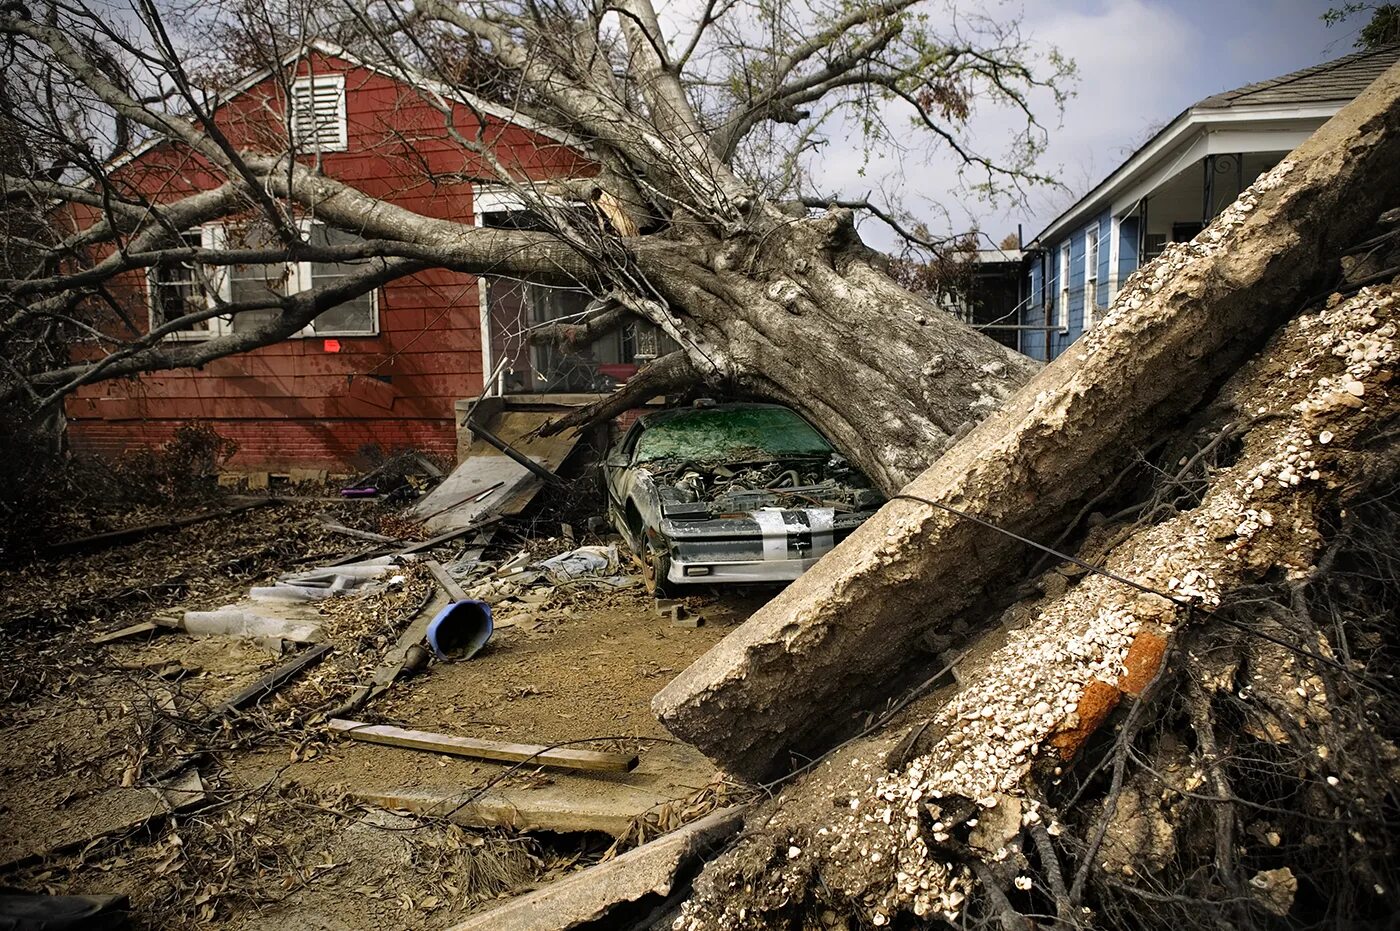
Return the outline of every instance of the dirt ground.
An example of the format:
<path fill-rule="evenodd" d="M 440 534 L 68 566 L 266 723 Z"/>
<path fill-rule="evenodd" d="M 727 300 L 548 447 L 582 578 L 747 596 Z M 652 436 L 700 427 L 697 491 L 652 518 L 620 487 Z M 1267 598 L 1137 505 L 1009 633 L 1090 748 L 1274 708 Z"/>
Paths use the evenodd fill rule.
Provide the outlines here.
<path fill-rule="evenodd" d="M 497 603 L 497 631 L 484 651 L 468 662 L 434 663 L 356 711 L 357 720 L 494 740 L 636 753 L 641 763 L 628 774 L 582 775 L 528 766 L 515 767 L 346 740 L 327 731 L 326 718 L 376 666 L 413 615 L 442 603 L 425 568 L 406 568 L 401 585 L 323 603 L 324 630 L 334 652 L 252 709 L 207 724 L 219 703 L 287 658 L 251 641 L 163 630 L 105 645 L 92 645 L 94 635 L 166 614 L 226 604 L 284 571 L 327 562 L 366 544 L 327 533 L 316 519 L 322 512 L 361 529 L 399 528 L 388 509 L 311 496 L 144 538 L 138 542 L 0 571 L 0 747 L 0 885 L 32 891 L 129 894 L 138 927 L 304 928 L 443 927 L 498 898 L 546 881 L 722 804 L 729 790 L 701 755 L 671 740 L 649 711 L 650 697 L 672 676 L 756 609 L 772 593 L 700 594 L 687 602 L 705 625 L 683 628 L 658 615 L 640 588 L 559 587 L 545 603 Z M 517 826 L 532 827 L 532 811 L 580 810 L 612 833 L 557 833 L 471 825 L 483 804 L 520 812 Z M 523 541 L 506 527 L 500 557 L 530 547 L 538 558 L 566 548 L 562 541 Z"/>

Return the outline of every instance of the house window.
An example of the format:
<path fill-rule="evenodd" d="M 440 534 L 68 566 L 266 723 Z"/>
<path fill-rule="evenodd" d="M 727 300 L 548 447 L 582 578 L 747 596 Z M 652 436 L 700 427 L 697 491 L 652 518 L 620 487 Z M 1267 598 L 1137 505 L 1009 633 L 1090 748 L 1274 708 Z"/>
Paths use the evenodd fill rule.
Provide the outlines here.
<path fill-rule="evenodd" d="M 153 329 L 186 314 L 224 304 L 267 303 L 295 293 L 335 285 L 373 259 L 342 262 L 256 263 L 206 267 L 189 262 L 154 267 L 147 278 Z M 378 331 L 377 288 L 326 310 L 295 335 L 375 335 Z M 181 239 L 190 246 L 217 249 L 259 250 L 280 248 L 280 241 L 269 223 L 248 221 L 187 231 Z M 276 319 L 282 308 L 266 307 L 212 317 L 172 334 L 173 338 L 199 339 L 231 333 L 246 333 Z M 324 247 L 355 243 L 359 237 L 316 223 L 304 220 L 302 229 L 311 244 Z"/>
<path fill-rule="evenodd" d="M 148 274 L 148 288 L 152 329 L 208 308 L 210 283 L 205 276 L 205 270 L 192 261 L 158 265 L 151 268 Z M 189 324 L 172 335 L 197 338 L 213 334 L 218 328 L 218 319 L 205 319 Z M 205 246 L 205 237 L 211 232 L 198 228 L 181 233 L 179 245 L 197 249 Z"/>
<path fill-rule="evenodd" d="M 293 141 L 304 149 L 324 152 L 338 152 L 347 150 L 348 138 L 346 119 L 346 94 L 343 74 L 315 74 L 295 79 L 291 88 L 291 118 Z"/>
<path fill-rule="evenodd" d="M 377 288 L 337 305 L 317 316 L 310 327 L 315 335 L 374 335 L 377 331 Z M 303 289 L 318 289 L 337 285 L 345 278 L 361 271 L 371 260 L 354 260 L 342 262 L 316 262 L 302 263 Z M 312 223 L 307 231 L 308 240 L 312 246 L 327 247 L 351 245 L 360 241 L 361 237 L 318 223 Z"/>
<path fill-rule="evenodd" d="M 1069 300 L 1070 288 L 1069 284 L 1071 247 L 1069 242 L 1065 242 L 1060 249 L 1059 274 L 1059 290 L 1056 311 L 1056 325 L 1061 332 L 1069 332 Z"/>
<path fill-rule="evenodd" d="M 232 304 L 261 303 L 277 301 L 296 290 L 293 268 L 285 262 L 228 265 L 226 275 L 226 285 L 221 290 L 221 298 Z M 268 222 L 250 221 L 221 227 L 223 248 L 245 250 L 279 249 L 281 243 Z M 279 306 L 242 311 L 232 316 L 227 328 L 236 333 L 250 332 L 274 320 L 280 312 Z"/>
<path fill-rule="evenodd" d="M 1083 328 L 1087 330 L 1093 325 L 1095 312 L 1097 308 L 1097 294 L 1099 259 L 1099 226 L 1097 223 L 1085 231 L 1085 292 L 1084 297 Z"/>

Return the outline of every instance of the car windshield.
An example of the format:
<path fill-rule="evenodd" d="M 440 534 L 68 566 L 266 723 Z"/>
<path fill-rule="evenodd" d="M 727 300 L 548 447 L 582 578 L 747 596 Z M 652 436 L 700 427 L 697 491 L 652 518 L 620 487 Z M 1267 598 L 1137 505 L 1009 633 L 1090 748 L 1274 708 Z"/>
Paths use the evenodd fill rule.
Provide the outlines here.
<path fill-rule="evenodd" d="M 833 448 L 812 426 L 791 410 L 775 407 L 730 409 L 714 408 L 684 411 L 650 426 L 641 434 L 635 449 L 635 462 L 646 462 L 667 459 L 700 462 L 764 461 L 790 457 L 825 456 L 833 453 Z"/>

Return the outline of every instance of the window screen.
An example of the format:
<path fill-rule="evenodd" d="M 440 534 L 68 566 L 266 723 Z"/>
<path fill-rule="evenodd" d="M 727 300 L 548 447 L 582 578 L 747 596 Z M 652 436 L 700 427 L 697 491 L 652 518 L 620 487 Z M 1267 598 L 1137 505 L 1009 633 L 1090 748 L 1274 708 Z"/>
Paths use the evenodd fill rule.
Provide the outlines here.
<path fill-rule="evenodd" d="M 375 296 L 372 290 L 321 313 L 314 319 L 312 326 L 316 334 L 371 334 L 376 332 Z M 338 284 L 345 278 L 363 270 L 369 260 L 346 262 L 310 262 L 310 288 L 319 289 Z M 360 241 L 361 237 L 317 223 L 311 226 L 308 239 L 312 245 L 322 247 L 352 244 Z"/>
<path fill-rule="evenodd" d="M 155 266 L 149 276 L 151 294 L 153 326 L 160 326 L 186 315 L 205 309 L 208 303 L 207 295 L 199 269 L 192 261 Z M 202 232 L 196 229 L 180 234 L 181 245 L 197 249 L 202 246 Z M 183 327 L 186 332 L 209 332 L 215 323 L 206 319 Z"/>

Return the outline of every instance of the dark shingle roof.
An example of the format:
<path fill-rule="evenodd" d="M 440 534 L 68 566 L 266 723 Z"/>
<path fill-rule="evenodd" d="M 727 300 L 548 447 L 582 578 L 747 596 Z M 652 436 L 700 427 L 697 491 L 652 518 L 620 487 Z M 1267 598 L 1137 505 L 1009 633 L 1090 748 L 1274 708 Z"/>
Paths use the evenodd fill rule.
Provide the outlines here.
<path fill-rule="evenodd" d="M 1288 105 L 1352 100 L 1400 58 L 1400 43 L 1351 54 L 1336 60 L 1207 97 L 1193 105 L 1198 108 L 1227 108 L 1246 105 Z"/>

